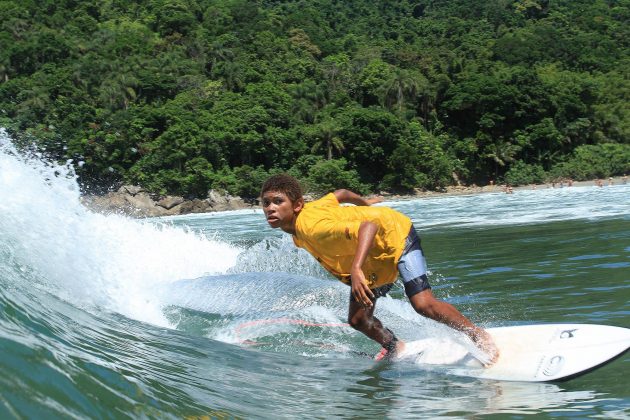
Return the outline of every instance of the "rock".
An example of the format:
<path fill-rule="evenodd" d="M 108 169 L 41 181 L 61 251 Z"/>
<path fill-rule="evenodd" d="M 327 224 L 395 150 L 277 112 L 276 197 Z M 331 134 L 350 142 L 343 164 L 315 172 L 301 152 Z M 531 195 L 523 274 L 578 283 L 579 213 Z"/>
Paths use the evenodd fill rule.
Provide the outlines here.
<path fill-rule="evenodd" d="M 251 207 L 251 205 L 247 205 L 244 200 L 240 197 L 236 196 L 237 197 L 228 196 L 228 208 L 231 210 L 236 210 Z"/>
<path fill-rule="evenodd" d="M 216 190 L 209 190 L 208 193 L 208 197 L 205 201 L 209 204 L 213 211 L 220 211 L 235 210 L 248 207 L 248 206 L 242 198 L 237 196 L 232 196 L 228 194 L 222 194 Z"/>
<path fill-rule="evenodd" d="M 102 196 L 82 196 L 82 201 L 88 208 L 101 213 L 119 213 L 134 217 L 155 217 L 193 213 L 200 213 L 218 211 L 234 210 L 253 207 L 253 203 L 248 203 L 240 197 L 231 196 L 214 190 L 209 190 L 207 199 L 197 199 L 187 200 L 179 196 L 168 196 L 159 198 L 138 186 L 125 185 L 121 187 L 115 192 L 111 192 Z"/>
<path fill-rule="evenodd" d="M 216 190 L 213 189 L 208 191 L 207 198 L 208 201 L 212 207 L 227 205 L 228 201 L 227 196 L 227 194 L 222 194 Z"/>
<path fill-rule="evenodd" d="M 163 214 L 162 208 L 158 206 L 152 199 L 149 194 L 145 192 L 142 192 L 135 195 L 125 195 L 125 199 L 128 203 L 132 210 L 132 214 L 142 217 L 151 217 L 164 215 Z"/>
<path fill-rule="evenodd" d="M 166 209 L 167 210 L 169 210 L 176 206 L 181 204 L 185 201 L 183 197 L 177 196 L 167 196 L 157 201 L 157 205 Z"/>
<path fill-rule="evenodd" d="M 100 213 L 111 213 L 115 212 L 126 213 L 123 209 L 128 206 L 123 194 L 115 193 L 109 193 L 103 196 L 86 196 L 82 197 L 82 203 L 89 208 Z"/>
<path fill-rule="evenodd" d="M 139 186 L 128 185 L 124 185 L 118 189 L 118 192 L 123 194 L 127 193 L 133 196 L 137 195 L 137 194 L 142 192 L 146 192 L 146 190 Z"/>
<path fill-rule="evenodd" d="M 214 210 L 210 205 L 207 200 L 195 199 L 191 200 L 185 201 L 176 207 L 178 210 L 178 214 L 199 213 L 209 212 Z"/>

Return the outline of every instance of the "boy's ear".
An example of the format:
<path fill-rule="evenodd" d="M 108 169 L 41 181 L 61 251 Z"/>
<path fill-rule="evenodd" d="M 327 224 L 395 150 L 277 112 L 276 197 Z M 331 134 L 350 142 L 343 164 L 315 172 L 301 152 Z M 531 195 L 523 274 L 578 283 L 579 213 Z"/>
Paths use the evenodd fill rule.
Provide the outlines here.
<path fill-rule="evenodd" d="M 293 203 L 293 207 L 294 213 L 299 213 L 304 207 L 304 200 L 303 198 L 299 198 Z"/>

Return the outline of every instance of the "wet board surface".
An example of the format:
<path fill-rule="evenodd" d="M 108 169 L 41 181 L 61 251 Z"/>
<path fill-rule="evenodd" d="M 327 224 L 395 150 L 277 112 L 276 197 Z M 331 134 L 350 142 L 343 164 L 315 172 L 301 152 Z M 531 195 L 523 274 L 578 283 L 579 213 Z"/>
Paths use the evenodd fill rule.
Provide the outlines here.
<path fill-rule="evenodd" d="M 500 351 L 498 362 L 485 369 L 475 356 L 480 356 L 473 345 L 446 339 L 426 339 L 409 342 L 400 358 L 422 365 L 448 365 L 455 374 L 495 380 L 539 382 L 566 380 L 601 366 L 621 355 L 630 348 L 630 329 L 612 326 L 588 324 L 545 324 L 490 328 L 486 329 L 493 337 Z"/>

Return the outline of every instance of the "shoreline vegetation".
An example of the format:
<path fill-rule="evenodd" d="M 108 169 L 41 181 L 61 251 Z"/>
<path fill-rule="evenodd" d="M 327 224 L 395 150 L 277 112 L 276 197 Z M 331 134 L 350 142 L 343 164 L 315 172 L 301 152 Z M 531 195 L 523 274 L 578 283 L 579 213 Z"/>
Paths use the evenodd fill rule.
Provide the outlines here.
<path fill-rule="evenodd" d="M 83 191 L 101 195 L 125 185 L 134 185 L 120 204 L 146 202 L 150 212 L 199 211 L 244 205 L 234 197 L 255 198 L 263 181 L 273 174 L 285 172 L 304 182 L 310 192 L 346 188 L 365 195 L 372 193 L 412 194 L 416 191 L 449 191 L 449 185 L 497 184 L 525 185 L 557 179 L 590 180 L 630 173 L 630 123 L 628 61 L 630 54 L 630 5 L 620 1 L 548 0 L 451 0 L 331 1 L 173 0 L 42 2 L 0 1 L 0 124 L 19 147 L 73 167 Z M 208 198 L 208 190 L 226 191 L 225 200 Z M 197 197 L 184 203 L 162 197 Z"/>
<path fill-rule="evenodd" d="M 196 198 L 186 199 L 180 196 L 157 196 L 138 186 L 130 186 L 126 185 L 121 187 L 116 191 L 101 195 L 84 195 L 81 202 L 90 210 L 104 214 L 120 214 L 135 218 L 145 218 L 228 211 L 259 208 L 258 199 L 247 199 L 214 190 L 210 190 L 207 197 L 203 199 Z M 385 201 L 399 201 L 463 195 L 473 195 L 491 193 L 499 193 L 512 194 L 520 191 L 583 187 L 597 187 L 601 188 L 629 183 L 626 175 L 604 179 L 595 179 L 588 181 L 577 181 L 567 180 L 556 182 L 523 185 L 514 187 L 505 184 L 499 185 L 491 184 L 483 186 L 471 185 L 450 186 L 438 191 L 417 191 L 413 194 L 400 195 L 387 193 L 377 194 L 384 197 Z M 309 201 L 315 197 L 307 193 L 304 197 Z"/>

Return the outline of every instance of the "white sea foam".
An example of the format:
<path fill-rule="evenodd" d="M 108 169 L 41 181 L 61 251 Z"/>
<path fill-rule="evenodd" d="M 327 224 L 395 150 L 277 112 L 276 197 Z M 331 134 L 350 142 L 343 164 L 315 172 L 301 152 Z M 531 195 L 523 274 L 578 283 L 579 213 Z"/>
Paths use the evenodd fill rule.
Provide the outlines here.
<path fill-rule="evenodd" d="M 156 286 L 181 279 L 225 272 L 234 265 L 239 251 L 235 246 L 220 242 L 213 238 L 165 223 L 136 220 L 117 215 L 106 216 L 88 211 L 80 202 L 80 192 L 72 166 L 52 164 L 36 156 L 25 156 L 14 148 L 6 132 L 0 131 L 0 230 L 0 240 L 17 267 L 25 267 L 33 273 L 33 282 L 78 306 L 97 306 L 143 321 L 166 326 L 161 303 L 154 293 Z M 13 281 L 24 281 L 24 277 L 15 277 Z"/>
<path fill-rule="evenodd" d="M 418 229 L 428 229 L 442 227 L 476 227 L 532 224 L 568 220 L 590 220 L 630 215 L 630 184 L 600 187 L 590 186 L 539 189 L 535 190 L 517 190 L 514 194 L 496 193 L 428 198 L 406 201 L 384 203 L 409 215 Z"/>

